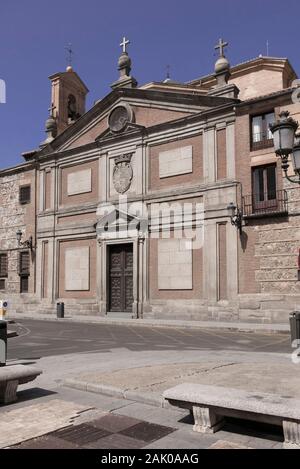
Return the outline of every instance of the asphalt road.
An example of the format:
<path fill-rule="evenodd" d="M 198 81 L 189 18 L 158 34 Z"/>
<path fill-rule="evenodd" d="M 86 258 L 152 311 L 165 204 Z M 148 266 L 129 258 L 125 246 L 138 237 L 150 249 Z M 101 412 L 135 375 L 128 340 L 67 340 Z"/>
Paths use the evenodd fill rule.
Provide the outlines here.
<path fill-rule="evenodd" d="M 194 330 L 186 329 L 111 325 L 33 320 L 23 320 L 15 324 L 10 324 L 10 329 L 18 332 L 19 336 L 8 340 L 8 359 L 29 359 L 77 353 L 98 352 L 105 352 L 117 348 L 124 348 L 130 351 L 165 351 L 180 350 L 184 351 L 209 350 L 243 351 L 277 353 L 292 353 L 289 334 L 265 334 L 237 332 L 209 329 Z"/>

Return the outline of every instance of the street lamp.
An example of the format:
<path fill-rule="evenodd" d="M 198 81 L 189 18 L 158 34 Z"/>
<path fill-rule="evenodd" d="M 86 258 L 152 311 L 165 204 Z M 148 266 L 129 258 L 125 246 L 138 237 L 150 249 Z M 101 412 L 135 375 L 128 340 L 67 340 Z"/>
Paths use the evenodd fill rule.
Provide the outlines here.
<path fill-rule="evenodd" d="M 242 234 L 242 216 L 243 218 L 242 212 L 232 201 L 227 207 L 231 221 L 231 224 L 236 227 L 239 231 L 240 234 Z"/>
<path fill-rule="evenodd" d="M 18 244 L 18 246 L 22 246 L 31 250 L 29 251 L 33 251 L 33 239 L 31 235 L 28 240 L 26 240 L 23 242 L 21 241 L 23 234 L 21 230 L 19 228 L 16 233 L 16 237 Z"/>
<path fill-rule="evenodd" d="M 298 127 L 298 123 L 291 117 L 289 117 L 289 111 L 282 111 L 279 115 L 279 119 L 274 124 L 270 124 L 269 127 L 273 135 L 275 154 L 281 158 L 282 164 L 282 170 L 284 171 L 286 179 L 293 183 L 297 183 L 300 184 L 300 135 L 295 135 L 296 131 Z M 288 176 L 287 171 L 289 167 L 289 163 L 288 160 L 290 154 L 291 157 L 296 178 Z"/>

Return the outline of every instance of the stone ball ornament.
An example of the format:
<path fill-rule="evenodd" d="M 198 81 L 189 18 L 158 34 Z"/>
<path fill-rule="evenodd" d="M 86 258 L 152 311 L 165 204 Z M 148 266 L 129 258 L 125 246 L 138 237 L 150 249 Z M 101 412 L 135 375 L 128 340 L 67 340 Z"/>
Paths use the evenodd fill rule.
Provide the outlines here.
<path fill-rule="evenodd" d="M 46 120 L 45 129 L 46 127 L 46 131 L 55 130 L 56 128 L 56 123 L 55 119 L 51 116 Z"/>
<path fill-rule="evenodd" d="M 215 73 L 219 73 L 224 72 L 228 70 L 229 70 L 230 66 L 228 59 L 225 57 L 219 57 L 215 64 Z"/>
<path fill-rule="evenodd" d="M 131 66 L 131 60 L 127 53 L 125 52 L 119 57 L 118 62 L 118 66 L 119 70 L 126 67 L 126 68 L 130 68 Z"/>

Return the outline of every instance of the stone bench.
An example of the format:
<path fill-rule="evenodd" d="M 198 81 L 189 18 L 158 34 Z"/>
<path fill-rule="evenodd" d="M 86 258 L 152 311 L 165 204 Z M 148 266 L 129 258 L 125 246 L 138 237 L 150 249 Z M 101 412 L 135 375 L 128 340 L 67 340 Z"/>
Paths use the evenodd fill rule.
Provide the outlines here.
<path fill-rule="evenodd" d="M 278 425 L 282 425 L 284 434 L 284 448 L 300 448 L 300 400 L 288 397 L 278 395 L 256 392 L 250 392 L 242 390 L 224 387 L 198 384 L 194 383 L 185 383 L 176 386 L 165 391 L 163 394 L 164 399 L 174 406 L 187 409 L 193 414 L 194 422 L 193 430 L 197 432 L 206 433 L 213 433 L 219 430 L 224 424 L 224 417 L 231 417 Z"/>
<path fill-rule="evenodd" d="M 24 384 L 33 380 L 43 372 L 31 366 L 21 365 L 9 365 L 7 366 L 0 367 L 0 403 L 5 403 L 5 404 L 17 401 L 17 389 L 18 385 Z"/>

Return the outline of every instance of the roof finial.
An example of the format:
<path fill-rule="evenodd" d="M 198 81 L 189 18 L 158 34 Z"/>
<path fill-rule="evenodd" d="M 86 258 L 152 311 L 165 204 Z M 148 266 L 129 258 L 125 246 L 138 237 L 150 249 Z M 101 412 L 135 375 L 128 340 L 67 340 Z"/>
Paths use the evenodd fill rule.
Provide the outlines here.
<path fill-rule="evenodd" d="M 67 71 L 71 71 L 73 70 L 72 65 L 73 57 L 74 53 L 72 48 L 72 44 L 70 43 L 68 43 L 68 44 L 65 48 L 67 52 L 67 59 L 66 57 L 67 65 Z"/>
<path fill-rule="evenodd" d="M 230 65 L 228 60 L 225 56 L 224 53 L 224 49 L 227 45 L 228 47 L 228 42 L 223 41 L 220 37 L 218 44 L 215 47 L 216 50 L 219 49 L 219 56 L 215 64 L 215 76 L 217 80 L 217 87 L 222 87 L 226 85 L 227 85 L 230 75 Z"/>
<path fill-rule="evenodd" d="M 127 50 L 126 49 L 128 44 L 129 46 L 130 42 L 124 35 L 123 40 L 120 44 L 120 45 L 123 49 L 123 53 L 127 53 Z"/>
<path fill-rule="evenodd" d="M 131 60 L 129 56 L 127 50 L 127 46 L 131 43 L 124 35 L 122 42 L 119 44 L 122 48 L 122 53 L 118 61 L 118 69 L 120 72 L 120 76 L 118 80 L 110 86 L 114 89 L 120 87 L 128 87 L 132 88 L 137 86 L 137 82 L 134 78 L 130 76 L 131 68 Z"/>
<path fill-rule="evenodd" d="M 228 42 L 223 41 L 223 40 L 224 39 L 220 38 L 218 43 L 215 47 L 215 50 L 219 49 L 219 55 L 220 57 L 224 57 L 224 49 L 227 45 L 228 47 Z"/>
<path fill-rule="evenodd" d="M 170 69 L 171 69 L 170 65 L 168 65 L 166 66 L 167 74 L 166 79 L 169 80 L 170 78 Z"/>

